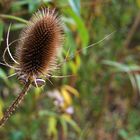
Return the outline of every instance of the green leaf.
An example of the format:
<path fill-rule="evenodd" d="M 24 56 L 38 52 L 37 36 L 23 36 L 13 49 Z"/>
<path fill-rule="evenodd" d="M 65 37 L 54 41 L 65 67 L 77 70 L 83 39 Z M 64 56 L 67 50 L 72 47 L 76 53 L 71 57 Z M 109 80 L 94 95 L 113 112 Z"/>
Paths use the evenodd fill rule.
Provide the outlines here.
<path fill-rule="evenodd" d="M 67 124 L 65 120 L 64 121 L 63 117 L 60 117 L 60 122 L 64 131 L 64 132 L 67 137 L 68 129 Z"/>
<path fill-rule="evenodd" d="M 76 74 L 77 74 L 77 69 L 78 71 L 77 67 L 73 61 L 69 62 L 70 67 L 73 73 Z"/>
<path fill-rule="evenodd" d="M 17 24 L 12 24 L 11 30 L 17 30 L 22 29 L 27 25 L 20 23 L 15 23 Z"/>
<path fill-rule="evenodd" d="M 77 28 L 82 42 L 82 47 L 87 47 L 89 39 L 89 35 L 87 30 L 84 24 L 84 22 L 80 17 L 76 15 L 74 11 L 70 9 L 66 9 L 66 11 L 72 18 L 75 22 Z"/>
<path fill-rule="evenodd" d="M 10 84 L 8 80 L 7 76 L 4 70 L 0 68 L 0 78 L 4 80 L 5 82 L 5 83 L 9 85 Z"/>
<path fill-rule="evenodd" d="M 78 15 L 80 15 L 80 0 L 68 0 L 70 5 L 75 13 Z"/>
<path fill-rule="evenodd" d="M 137 84 L 137 86 L 140 94 L 140 75 L 138 74 L 136 74 L 135 76 Z"/>
<path fill-rule="evenodd" d="M 140 67 L 135 65 L 127 65 L 123 64 L 113 61 L 107 60 L 106 60 L 102 61 L 102 62 L 107 65 L 113 66 L 119 70 L 123 72 L 127 72 L 140 70 Z"/>
<path fill-rule="evenodd" d="M 132 137 L 128 140 L 140 140 L 140 136 L 138 135 L 136 135 Z"/>
<path fill-rule="evenodd" d="M 57 117 L 57 114 L 54 112 L 47 110 L 41 110 L 40 112 L 39 110 L 39 115 L 42 116 L 53 116 Z"/>
<path fill-rule="evenodd" d="M 34 12 L 37 6 L 38 3 L 39 5 L 39 1 L 37 0 L 28 0 L 28 7 L 30 14 L 31 12 L 32 14 L 33 10 Z"/>
<path fill-rule="evenodd" d="M 12 6 L 18 7 L 21 6 L 25 5 L 29 3 L 27 0 L 24 0 L 20 1 L 15 1 Z"/>
<path fill-rule="evenodd" d="M 134 89 L 137 89 L 137 85 L 138 84 L 139 87 L 138 88 L 140 92 L 140 81 L 138 80 L 140 80 L 139 76 L 136 76 L 130 73 L 133 71 L 139 71 L 140 69 L 140 67 L 135 65 L 127 65 L 112 61 L 106 60 L 104 60 L 103 63 L 107 65 L 112 66 L 116 68 L 116 70 L 119 70 L 121 72 L 126 72 L 128 75 L 132 85 Z M 135 83 L 137 82 L 137 84 Z"/>
<path fill-rule="evenodd" d="M 54 117 L 49 117 L 48 122 L 48 130 L 47 130 L 49 135 L 52 136 L 50 135 L 56 136 L 57 134 L 57 119 Z"/>
<path fill-rule="evenodd" d="M 61 118 L 62 119 L 72 126 L 73 130 L 74 128 L 76 132 L 77 131 L 79 134 L 81 131 L 81 130 L 78 125 L 77 125 L 75 121 L 74 121 L 69 117 L 65 115 L 61 116 Z"/>
<path fill-rule="evenodd" d="M 26 20 L 22 19 L 22 18 L 10 15 L 0 14 L 0 17 L 3 18 L 8 19 L 15 20 L 22 23 L 27 24 L 29 22 Z"/>
<path fill-rule="evenodd" d="M 128 137 L 128 132 L 126 130 L 122 129 L 120 131 L 119 129 L 119 134 L 123 139 L 127 139 Z"/>
<path fill-rule="evenodd" d="M 75 51 L 76 53 L 76 44 L 73 37 L 72 32 L 71 33 L 68 29 L 66 33 L 67 38 L 65 39 L 67 39 L 66 42 L 67 48 L 68 46 L 67 50 L 70 48 L 70 53 L 68 57 L 72 55 Z M 67 51 L 65 52 L 67 53 Z M 72 53 L 71 54 L 71 52 L 72 52 Z"/>
<path fill-rule="evenodd" d="M 2 21 L 0 19 L 0 46 L 3 39 L 3 35 L 4 25 Z"/>
<path fill-rule="evenodd" d="M 24 135 L 22 131 L 12 131 L 10 135 L 10 140 L 23 140 L 24 139 Z"/>

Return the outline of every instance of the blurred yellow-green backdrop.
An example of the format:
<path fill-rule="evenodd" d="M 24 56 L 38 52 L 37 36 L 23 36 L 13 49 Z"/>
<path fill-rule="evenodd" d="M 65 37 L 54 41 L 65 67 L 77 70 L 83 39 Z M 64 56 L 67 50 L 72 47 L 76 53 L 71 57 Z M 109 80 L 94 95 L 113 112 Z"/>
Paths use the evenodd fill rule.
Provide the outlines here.
<path fill-rule="evenodd" d="M 64 77 L 57 77 L 51 78 L 52 84 L 48 81 L 46 81 L 46 85 L 42 88 L 31 88 L 20 106 L 15 113 L 0 130 L 0 140 L 140 140 L 140 54 L 140 0 L 0 0 L 0 59 L 3 63 L 2 55 L 6 45 L 6 36 L 9 25 L 12 23 L 9 40 L 11 42 L 18 38 L 21 30 L 27 25 L 25 24 L 36 11 L 41 7 L 46 7 L 55 8 L 59 13 L 64 23 L 65 37 L 64 45 L 60 51 L 58 59 L 58 64 L 61 64 L 60 68 L 54 71 L 52 75 L 60 75 Z M 20 92 L 23 86 L 18 80 L 16 76 L 8 78 L 7 77 L 15 72 L 14 70 L 1 65 L 0 66 L 0 118 L 2 117 L 4 112 Z M 14 57 L 17 41 L 11 45 L 10 49 Z M 8 62 L 14 65 L 8 55 L 5 56 Z M 66 62 L 63 60 L 67 57 L 68 58 Z M 73 76 L 66 77 L 66 75 L 71 75 Z"/>

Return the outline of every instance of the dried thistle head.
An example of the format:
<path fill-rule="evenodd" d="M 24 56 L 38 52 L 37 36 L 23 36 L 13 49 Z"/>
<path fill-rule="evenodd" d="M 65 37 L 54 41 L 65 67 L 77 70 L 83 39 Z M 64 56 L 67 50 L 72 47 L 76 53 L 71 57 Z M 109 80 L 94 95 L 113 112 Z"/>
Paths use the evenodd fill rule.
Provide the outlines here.
<path fill-rule="evenodd" d="M 31 80 L 35 83 L 37 82 L 38 85 L 45 82 L 41 80 L 43 79 L 37 79 L 42 76 L 47 75 L 55 64 L 57 53 L 62 45 L 63 43 L 63 25 L 56 13 L 55 10 L 46 9 L 42 9 L 35 13 L 27 25 L 27 26 L 22 32 L 20 36 L 22 39 L 19 41 L 18 46 L 16 52 L 17 61 L 18 65 L 18 73 L 19 79 L 26 82 L 26 81 Z"/>
<path fill-rule="evenodd" d="M 23 99 L 31 84 L 37 87 L 45 84 L 45 80 L 40 78 L 42 78 L 42 76 L 49 76 L 50 71 L 55 64 L 57 53 L 63 42 L 63 30 L 62 23 L 59 18 L 55 12 L 55 10 L 46 9 L 42 9 L 35 13 L 27 25 L 27 26 L 21 33 L 16 52 L 16 56 L 17 60 L 13 57 L 11 53 L 9 48 L 11 44 L 17 41 L 17 40 L 14 41 L 9 44 L 9 35 L 11 24 L 9 27 L 6 40 L 7 46 L 3 54 L 3 61 L 6 63 L 0 63 L 1 64 L 7 66 L 16 70 L 17 72 L 13 75 L 17 74 L 20 81 L 24 83 L 24 87 L 20 94 L 18 96 L 5 112 L 3 117 L 0 120 L 0 126 L 4 125 L 4 124 L 12 114 L 19 105 Z M 6 53 L 7 51 L 12 60 L 17 66 L 15 67 L 11 65 L 7 62 L 5 57 Z"/>

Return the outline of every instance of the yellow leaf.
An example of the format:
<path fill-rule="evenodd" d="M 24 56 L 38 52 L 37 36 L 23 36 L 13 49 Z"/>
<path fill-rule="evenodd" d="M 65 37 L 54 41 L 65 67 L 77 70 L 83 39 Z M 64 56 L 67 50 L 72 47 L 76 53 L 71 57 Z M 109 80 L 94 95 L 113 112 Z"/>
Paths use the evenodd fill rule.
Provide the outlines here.
<path fill-rule="evenodd" d="M 71 105 L 72 103 L 72 99 L 69 92 L 62 87 L 61 90 L 62 95 L 66 104 L 67 105 Z"/>
<path fill-rule="evenodd" d="M 70 120 L 71 118 L 71 116 L 70 115 L 65 113 L 66 114 L 62 114 L 61 117 L 66 120 Z"/>
<path fill-rule="evenodd" d="M 71 69 L 74 74 L 76 74 L 78 70 L 77 67 L 77 65 L 72 61 L 68 64 L 70 64 Z"/>
<path fill-rule="evenodd" d="M 14 72 L 15 74 L 15 70 L 14 69 L 10 69 L 9 71 L 9 75 L 13 74 Z"/>
<path fill-rule="evenodd" d="M 42 89 L 40 88 L 35 88 L 34 93 L 35 91 L 35 99 L 39 99 Z"/>
<path fill-rule="evenodd" d="M 68 85 L 64 85 L 63 88 L 68 91 L 75 96 L 79 97 L 79 92 L 74 88 Z"/>
<path fill-rule="evenodd" d="M 3 110 L 2 112 L 3 108 L 3 102 L 4 101 L 0 100 L 0 118 L 4 117 L 3 116 Z"/>
<path fill-rule="evenodd" d="M 78 54 L 76 57 L 76 62 L 78 69 L 80 67 L 81 61 L 80 56 Z"/>
<path fill-rule="evenodd" d="M 137 5 L 140 9 L 140 0 L 136 0 Z"/>

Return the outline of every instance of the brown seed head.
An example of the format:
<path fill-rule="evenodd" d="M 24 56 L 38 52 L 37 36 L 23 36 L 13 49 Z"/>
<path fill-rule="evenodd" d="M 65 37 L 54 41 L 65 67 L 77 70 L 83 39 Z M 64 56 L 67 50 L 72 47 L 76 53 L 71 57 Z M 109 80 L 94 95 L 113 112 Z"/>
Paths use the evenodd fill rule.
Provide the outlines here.
<path fill-rule="evenodd" d="M 55 12 L 55 10 L 43 9 L 39 11 L 32 17 L 27 26 L 26 29 L 23 30 L 21 34 L 21 38 L 23 38 L 18 44 L 18 48 L 16 54 L 18 59 L 20 71 L 20 74 L 25 76 L 28 78 L 32 78 L 33 76 L 37 77 L 41 74 L 47 73 L 50 67 L 54 64 L 57 52 L 63 42 L 63 30 L 62 23 L 59 18 Z"/>

